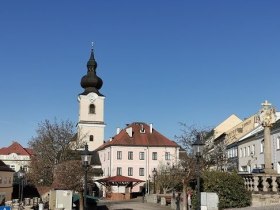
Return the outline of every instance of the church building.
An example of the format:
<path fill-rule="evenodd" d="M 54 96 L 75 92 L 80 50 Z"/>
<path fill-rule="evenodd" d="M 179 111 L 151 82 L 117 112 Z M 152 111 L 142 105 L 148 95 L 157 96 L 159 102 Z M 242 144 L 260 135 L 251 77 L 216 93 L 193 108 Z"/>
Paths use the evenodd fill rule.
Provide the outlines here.
<path fill-rule="evenodd" d="M 102 78 L 98 77 L 96 73 L 97 63 L 94 57 L 94 52 L 92 48 L 89 60 L 87 63 L 87 74 L 82 77 L 81 82 L 81 86 L 85 90 L 78 95 L 79 108 L 78 131 L 78 141 L 81 142 L 87 143 L 90 151 L 94 150 L 103 144 L 104 140 L 104 131 L 105 127 L 104 118 L 104 106 L 105 96 L 99 92 L 103 84 Z"/>

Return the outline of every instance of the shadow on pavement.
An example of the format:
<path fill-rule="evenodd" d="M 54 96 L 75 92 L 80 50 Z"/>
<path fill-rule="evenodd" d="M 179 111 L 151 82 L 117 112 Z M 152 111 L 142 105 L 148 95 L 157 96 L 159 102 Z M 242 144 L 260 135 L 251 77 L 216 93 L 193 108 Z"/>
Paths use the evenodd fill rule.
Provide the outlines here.
<path fill-rule="evenodd" d="M 109 210 L 109 208 L 105 205 L 100 205 L 102 206 L 98 206 L 97 209 L 98 210 Z M 117 209 L 113 209 L 116 210 L 134 210 L 130 208 L 119 208 Z"/>
<path fill-rule="evenodd" d="M 107 206 L 105 205 L 99 205 L 101 206 L 97 206 L 97 210 L 109 210 Z"/>

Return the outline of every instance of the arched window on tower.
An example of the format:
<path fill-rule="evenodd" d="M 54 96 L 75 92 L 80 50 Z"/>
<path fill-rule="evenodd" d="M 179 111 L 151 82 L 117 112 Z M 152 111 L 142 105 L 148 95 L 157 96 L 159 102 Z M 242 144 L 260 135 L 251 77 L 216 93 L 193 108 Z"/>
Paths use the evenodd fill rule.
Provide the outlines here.
<path fill-rule="evenodd" d="M 90 104 L 89 109 L 89 113 L 91 114 L 95 114 L 95 105 L 94 104 Z"/>
<path fill-rule="evenodd" d="M 92 135 L 90 135 L 89 140 L 89 141 L 93 141 L 94 140 L 94 136 Z"/>

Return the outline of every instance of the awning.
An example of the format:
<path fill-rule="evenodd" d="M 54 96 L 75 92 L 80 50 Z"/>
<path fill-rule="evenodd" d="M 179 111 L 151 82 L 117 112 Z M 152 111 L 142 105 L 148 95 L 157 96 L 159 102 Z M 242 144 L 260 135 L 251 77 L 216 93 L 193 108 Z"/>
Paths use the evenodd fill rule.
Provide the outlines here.
<path fill-rule="evenodd" d="M 118 175 L 120 176 L 114 176 L 101 179 L 95 181 L 100 183 L 101 184 L 105 186 L 130 186 L 132 187 L 142 182 L 146 182 L 145 181 L 129 177 L 122 176 Z"/>

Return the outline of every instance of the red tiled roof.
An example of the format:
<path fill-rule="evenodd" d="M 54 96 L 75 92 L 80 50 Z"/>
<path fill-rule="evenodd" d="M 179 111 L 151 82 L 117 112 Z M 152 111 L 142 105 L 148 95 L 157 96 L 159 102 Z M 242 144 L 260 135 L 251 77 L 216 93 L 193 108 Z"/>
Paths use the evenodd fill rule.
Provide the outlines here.
<path fill-rule="evenodd" d="M 144 123 L 136 122 L 131 124 L 126 127 L 126 128 L 121 130 L 120 133 L 113 137 L 112 140 L 107 142 L 100 146 L 97 150 L 101 150 L 107 147 L 112 146 L 152 146 L 157 147 L 161 146 L 168 147 L 179 147 L 179 145 L 173 141 L 169 140 L 168 138 L 164 136 L 154 129 L 153 128 L 151 133 L 150 130 L 150 126 Z M 129 129 L 131 129 L 131 132 L 132 136 L 129 136 Z"/>
<path fill-rule="evenodd" d="M 23 148 L 18 142 L 14 142 L 8 147 L 4 147 L 0 149 L 0 155 L 8 155 L 12 153 L 15 153 L 19 155 L 24 155 L 31 156 L 33 154 L 33 150 L 28 148 Z"/>

